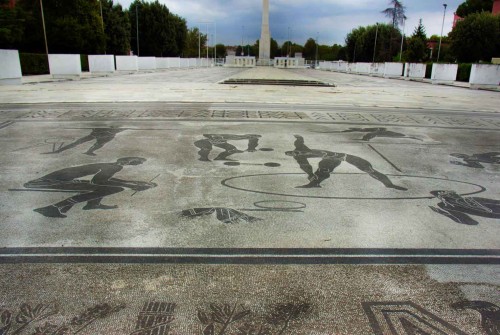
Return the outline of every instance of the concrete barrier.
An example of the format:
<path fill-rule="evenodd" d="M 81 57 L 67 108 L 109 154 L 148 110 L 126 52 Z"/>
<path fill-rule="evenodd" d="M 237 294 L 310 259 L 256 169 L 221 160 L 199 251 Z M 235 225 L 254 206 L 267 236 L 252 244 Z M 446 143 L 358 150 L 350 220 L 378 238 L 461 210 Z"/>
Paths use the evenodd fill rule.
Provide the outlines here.
<path fill-rule="evenodd" d="M 189 66 L 189 59 L 183 58 L 181 58 L 180 61 L 180 68 L 188 68 Z"/>
<path fill-rule="evenodd" d="M 396 63 L 386 62 L 385 65 L 384 73 L 384 77 L 401 77 L 403 74 L 403 64 L 401 63 Z"/>
<path fill-rule="evenodd" d="M 371 63 L 366 63 L 358 62 L 360 63 L 356 63 L 355 68 L 355 72 L 359 74 L 368 74 L 370 73 L 370 69 Z"/>
<path fill-rule="evenodd" d="M 451 82 L 456 81 L 457 74 L 458 70 L 458 64 L 440 64 L 434 63 L 432 67 L 432 70 L 431 79 L 433 83 L 446 82 Z"/>
<path fill-rule="evenodd" d="M 355 72 L 356 68 L 356 63 L 347 63 L 346 66 L 346 73 L 351 73 Z"/>
<path fill-rule="evenodd" d="M 88 56 L 89 66 L 89 71 L 92 73 L 111 73 L 115 72 L 115 65 L 114 56 L 112 55 L 90 55 Z"/>
<path fill-rule="evenodd" d="M 372 63 L 370 66 L 370 75 L 377 76 L 384 76 L 385 68 L 385 63 Z"/>
<path fill-rule="evenodd" d="M 138 57 L 136 56 L 115 56 L 116 62 L 116 70 L 119 71 L 133 71 L 137 72 L 139 70 L 138 63 Z"/>
<path fill-rule="evenodd" d="M 0 84 L 11 85 L 22 84 L 22 74 L 20 62 L 19 54 L 18 50 L 0 50 Z"/>
<path fill-rule="evenodd" d="M 50 72 L 53 78 L 80 78 L 82 70 L 81 69 L 81 59 L 79 54 L 49 54 L 48 56 Z"/>
<path fill-rule="evenodd" d="M 167 59 L 168 67 L 169 68 L 180 68 L 180 60 L 182 60 L 178 57 L 169 57 L 165 59 Z"/>
<path fill-rule="evenodd" d="M 156 60 L 156 65 L 157 69 L 167 69 L 168 67 L 168 60 L 165 58 L 161 58 L 157 57 Z"/>
<path fill-rule="evenodd" d="M 405 79 L 416 79 L 423 80 L 424 77 L 425 79 L 426 69 L 426 64 L 414 63 L 405 63 L 405 67 L 404 74 Z"/>
<path fill-rule="evenodd" d="M 138 57 L 138 69 L 142 71 L 155 70 L 156 70 L 157 67 L 156 62 L 156 58 L 154 57 Z"/>
<path fill-rule="evenodd" d="M 347 72 L 347 68 L 348 64 L 347 62 L 339 62 L 337 66 L 337 71 L 342 72 Z"/>
<path fill-rule="evenodd" d="M 471 88 L 492 87 L 498 87 L 500 84 L 500 65 L 477 64 L 473 64 L 472 66 L 469 83 Z"/>

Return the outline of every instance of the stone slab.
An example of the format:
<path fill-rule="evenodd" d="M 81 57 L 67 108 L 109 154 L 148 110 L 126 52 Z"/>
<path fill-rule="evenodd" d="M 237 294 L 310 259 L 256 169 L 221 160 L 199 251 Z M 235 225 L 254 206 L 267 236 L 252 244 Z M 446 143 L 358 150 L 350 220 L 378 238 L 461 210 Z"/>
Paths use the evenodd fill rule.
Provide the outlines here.
<path fill-rule="evenodd" d="M 489 86 L 498 87 L 500 84 L 500 65 L 475 64 L 472 65 L 469 83 L 471 84 L 471 87 L 480 87 Z"/>
<path fill-rule="evenodd" d="M 119 71 L 125 71 L 136 72 L 139 70 L 138 57 L 136 56 L 115 56 L 116 62 L 116 70 Z"/>
<path fill-rule="evenodd" d="M 146 70 L 156 70 L 157 67 L 156 62 L 156 58 L 154 57 L 138 57 L 138 66 L 139 70 L 145 71 Z"/>
<path fill-rule="evenodd" d="M 53 78 L 79 78 L 81 75 L 81 62 L 80 55 L 76 54 L 48 54 L 50 73 Z"/>
<path fill-rule="evenodd" d="M 114 55 L 90 55 L 88 56 L 89 66 L 89 71 L 92 73 L 111 73 L 115 72 L 115 62 Z"/>
<path fill-rule="evenodd" d="M 432 69 L 431 80 L 435 82 L 451 82 L 456 80 L 458 69 L 458 64 L 442 64 L 434 63 L 432 67 Z"/>
<path fill-rule="evenodd" d="M 4 84 L 9 85 L 16 85 L 21 84 L 21 80 L 22 76 L 21 67 L 19 56 L 19 52 L 16 50 L 0 50 L 0 85 Z"/>
<path fill-rule="evenodd" d="M 387 63 L 386 61 L 385 66 L 384 73 L 384 77 L 401 77 L 403 74 L 403 63 Z"/>
<path fill-rule="evenodd" d="M 421 79 L 425 78 L 426 70 L 426 64 L 412 63 L 405 63 L 405 65 L 404 76 L 409 79 Z"/>

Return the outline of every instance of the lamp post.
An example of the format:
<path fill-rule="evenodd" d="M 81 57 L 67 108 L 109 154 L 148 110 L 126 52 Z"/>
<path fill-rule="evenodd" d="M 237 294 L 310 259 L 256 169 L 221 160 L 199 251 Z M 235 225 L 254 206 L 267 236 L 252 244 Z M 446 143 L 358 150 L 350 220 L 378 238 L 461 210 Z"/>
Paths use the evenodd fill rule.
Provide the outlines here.
<path fill-rule="evenodd" d="M 442 28 L 439 43 L 438 51 L 437 62 L 439 62 L 440 56 L 441 47 L 442 39 L 443 32 L 445 19 L 446 13 L 447 4 L 443 4 L 444 8 L 444 12 L 443 17 Z"/>
<path fill-rule="evenodd" d="M 407 20 L 403 19 L 403 29 L 401 43 L 400 53 L 400 57 L 399 61 L 401 62 L 402 59 L 403 45 L 405 33 L 405 25 L 406 21 Z"/>
<path fill-rule="evenodd" d="M 318 48 L 319 36 L 319 32 L 317 32 L 316 47 L 315 65 L 315 69 L 317 67 L 318 63 Z"/>
<path fill-rule="evenodd" d="M 138 56 L 140 56 L 139 39 L 139 26 L 138 15 L 138 11 L 139 3 L 136 3 L 136 29 L 137 47 L 137 52 Z"/>
<path fill-rule="evenodd" d="M 48 47 L 47 37 L 46 33 L 46 29 L 44 17 L 44 13 L 42 0 L 40 0 L 41 13 L 42 21 L 44 36 L 46 52 L 47 56 L 49 54 Z"/>
<path fill-rule="evenodd" d="M 103 17 L 102 0 L 99 0 L 100 9 L 101 21 L 102 30 L 105 37 L 105 35 L 104 24 Z M 106 46 L 106 42 L 105 45 L 105 54 L 107 54 Z"/>
<path fill-rule="evenodd" d="M 372 63 L 375 63 L 376 50 L 377 44 L 378 33 L 378 29 L 379 27 L 377 22 L 376 27 L 376 33 L 374 46 L 373 57 Z"/>

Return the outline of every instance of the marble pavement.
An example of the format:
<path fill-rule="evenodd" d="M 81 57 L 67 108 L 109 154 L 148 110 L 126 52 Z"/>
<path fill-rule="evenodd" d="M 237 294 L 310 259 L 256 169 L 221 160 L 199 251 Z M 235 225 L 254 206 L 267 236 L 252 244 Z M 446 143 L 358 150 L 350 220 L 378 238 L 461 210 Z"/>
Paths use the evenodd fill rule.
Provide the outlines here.
<path fill-rule="evenodd" d="M 500 334 L 499 258 L 500 208 L 499 93 L 311 70 L 209 68 L 167 70 L 162 72 L 89 77 L 76 81 L 56 81 L 33 77 L 20 87 L 0 87 L 0 228 L 0 334 L 423 334 Z M 336 85 L 329 87 L 223 85 L 227 78 L 319 80 Z"/>

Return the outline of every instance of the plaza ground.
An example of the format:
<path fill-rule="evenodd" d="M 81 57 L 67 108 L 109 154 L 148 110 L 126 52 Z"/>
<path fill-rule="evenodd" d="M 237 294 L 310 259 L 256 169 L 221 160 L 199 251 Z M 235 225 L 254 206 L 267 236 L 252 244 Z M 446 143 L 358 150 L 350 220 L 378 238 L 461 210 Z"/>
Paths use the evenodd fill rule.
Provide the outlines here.
<path fill-rule="evenodd" d="M 498 334 L 500 307 L 499 281 L 500 139 L 500 93 L 408 81 L 311 70 L 240 69 L 218 68 L 180 69 L 134 74 L 118 74 L 57 82 L 46 76 L 25 78 L 22 86 L 0 86 L 0 168 L 0 273 L 0 332 L 6 328 L 9 334 L 221 334 Z M 226 79 L 323 81 L 326 87 L 222 84 Z"/>

